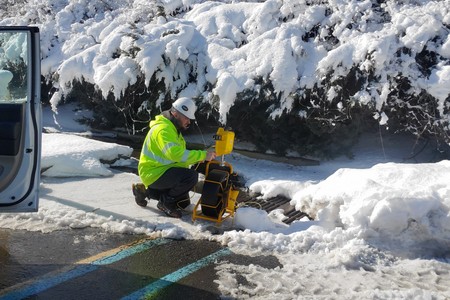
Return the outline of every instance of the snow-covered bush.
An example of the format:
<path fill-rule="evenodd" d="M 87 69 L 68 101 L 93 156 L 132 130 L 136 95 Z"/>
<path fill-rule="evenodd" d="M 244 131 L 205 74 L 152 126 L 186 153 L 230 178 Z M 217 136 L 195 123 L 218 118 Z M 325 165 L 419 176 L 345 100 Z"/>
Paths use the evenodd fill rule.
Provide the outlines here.
<path fill-rule="evenodd" d="M 336 136 L 357 136 L 358 129 L 373 124 L 371 118 L 386 128 L 411 132 L 419 136 L 433 136 L 449 144 L 450 46 L 450 3 L 446 1 L 404 0 L 271 0 L 263 1 L 137 0 L 32 0 L 24 2 L 9 0 L 0 9 L 2 17 L 0 25 L 39 25 L 42 35 L 42 68 L 46 83 L 53 85 L 52 105 L 56 107 L 61 100 L 76 94 L 75 88 L 87 85 L 98 94 L 85 96 L 98 106 L 109 105 L 108 109 L 122 115 L 128 127 L 155 114 L 179 96 L 191 96 L 197 100 L 205 117 L 214 117 L 221 123 L 230 126 L 262 149 L 283 153 L 285 144 L 276 141 L 286 140 L 291 149 L 301 149 L 306 144 L 314 144 L 314 139 L 324 140 L 320 144 L 331 145 L 342 140 Z M 265 143 L 259 142 L 256 126 L 243 126 L 239 118 L 249 113 L 249 108 L 253 108 L 258 128 L 273 128 Z"/>

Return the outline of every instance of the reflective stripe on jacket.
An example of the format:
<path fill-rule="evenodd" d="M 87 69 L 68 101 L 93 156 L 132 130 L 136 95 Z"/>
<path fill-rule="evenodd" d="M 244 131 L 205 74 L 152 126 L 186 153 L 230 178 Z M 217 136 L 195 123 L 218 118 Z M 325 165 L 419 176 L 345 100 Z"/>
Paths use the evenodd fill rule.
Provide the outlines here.
<path fill-rule="evenodd" d="M 138 169 L 139 175 L 144 185 L 147 187 L 157 180 L 165 171 L 172 167 L 188 167 L 193 164 L 202 161 L 206 158 L 206 151 L 200 150 L 187 150 L 185 141 L 181 133 L 179 133 L 172 121 L 162 115 L 158 115 L 154 120 L 150 122 L 150 129 L 146 137 L 141 151 Z"/>

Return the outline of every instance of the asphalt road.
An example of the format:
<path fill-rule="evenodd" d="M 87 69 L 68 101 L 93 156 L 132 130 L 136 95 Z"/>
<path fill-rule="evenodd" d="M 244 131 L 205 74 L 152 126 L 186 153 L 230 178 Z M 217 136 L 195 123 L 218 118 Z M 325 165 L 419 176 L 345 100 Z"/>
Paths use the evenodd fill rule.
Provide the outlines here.
<path fill-rule="evenodd" d="M 109 234 L 97 229 L 86 229 L 58 231 L 47 233 L 7 230 L 0 230 L 0 299 L 126 299 L 219 299 L 221 295 L 214 281 L 218 279 L 213 268 L 224 261 L 245 265 L 253 264 L 272 269 L 280 265 L 276 257 L 252 257 L 233 254 L 230 250 L 214 242 L 186 240 L 153 239 L 140 235 Z"/>

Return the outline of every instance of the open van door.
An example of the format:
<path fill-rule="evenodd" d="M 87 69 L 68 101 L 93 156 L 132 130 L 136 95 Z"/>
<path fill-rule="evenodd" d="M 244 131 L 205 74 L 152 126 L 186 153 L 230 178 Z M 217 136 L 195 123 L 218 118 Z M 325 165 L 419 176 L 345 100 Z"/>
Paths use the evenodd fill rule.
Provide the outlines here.
<path fill-rule="evenodd" d="M 40 170 L 42 123 L 42 116 L 40 98 L 40 44 L 39 31 L 37 27 L 20 27 L 10 26 L 4 27 L 0 26 L 0 212 L 25 212 L 38 211 L 38 195 L 40 180 Z"/>

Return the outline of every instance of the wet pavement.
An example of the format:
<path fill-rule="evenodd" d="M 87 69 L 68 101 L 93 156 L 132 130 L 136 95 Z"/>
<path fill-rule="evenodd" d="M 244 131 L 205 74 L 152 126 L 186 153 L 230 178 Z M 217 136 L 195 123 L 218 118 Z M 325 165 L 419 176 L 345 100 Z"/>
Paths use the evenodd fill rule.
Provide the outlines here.
<path fill-rule="evenodd" d="M 221 262 L 228 261 L 243 265 L 255 264 L 268 268 L 274 268 L 281 265 L 275 257 L 267 256 L 252 257 L 233 254 L 230 250 L 214 242 L 207 241 L 189 240 L 151 239 L 145 236 L 104 233 L 99 229 L 86 228 L 86 229 L 58 231 L 47 233 L 7 230 L 0 229 L 0 299 L 139 299 L 143 297 L 154 299 L 219 299 L 221 295 L 217 288 L 215 266 Z"/>

